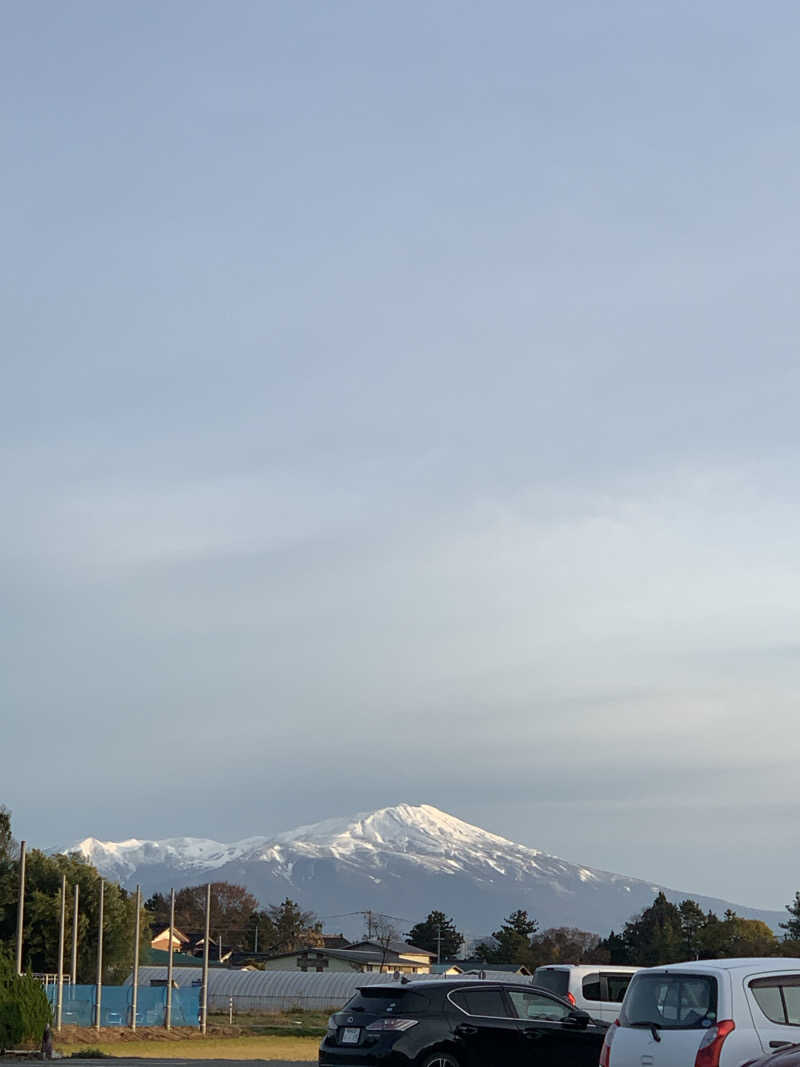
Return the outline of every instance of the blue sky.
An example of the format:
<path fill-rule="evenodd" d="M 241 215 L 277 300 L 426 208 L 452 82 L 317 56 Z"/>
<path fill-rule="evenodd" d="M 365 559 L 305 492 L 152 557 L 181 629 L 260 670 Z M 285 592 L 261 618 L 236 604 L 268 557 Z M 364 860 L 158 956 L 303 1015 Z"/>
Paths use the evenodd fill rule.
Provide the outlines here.
<path fill-rule="evenodd" d="M 401 801 L 425 802 L 565 858 L 755 905 L 781 907 L 798 889 L 796 775 L 799 610 L 797 452 L 798 52 L 800 13 L 794 4 L 678 3 L 142 4 L 7 5 L 2 40 L 4 390 L 0 399 L 4 519 L 0 533 L 4 801 L 31 843 L 186 833 L 232 839 Z"/>

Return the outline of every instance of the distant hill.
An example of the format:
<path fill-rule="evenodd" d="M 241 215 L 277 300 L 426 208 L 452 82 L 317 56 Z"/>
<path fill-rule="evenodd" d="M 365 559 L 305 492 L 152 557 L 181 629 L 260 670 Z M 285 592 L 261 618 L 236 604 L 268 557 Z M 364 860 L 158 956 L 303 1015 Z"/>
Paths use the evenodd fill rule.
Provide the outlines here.
<path fill-rule="evenodd" d="M 691 896 L 705 909 L 721 914 L 730 907 L 743 917 L 762 919 L 775 929 L 785 913 L 761 910 L 588 867 L 579 866 L 473 826 L 430 805 L 402 804 L 347 818 L 330 819 L 271 837 L 253 837 L 230 844 L 188 837 L 151 841 L 102 842 L 90 836 L 64 851 L 79 851 L 106 877 L 131 888 L 140 882 L 145 894 L 210 881 L 227 881 L 244 885 L 263 903 L 276 903 L 288 896 L 323 917 L 368 908 L 417 922 L 435 907 L 446 912 L 466 934 L 494 929 L 510 911 L 523 907 L 544 926 L 575 926 L 604 935 L 650 904 L 660 890 L 674 903 Z M 346 928 L 340 920 L 329 925 Z"/>

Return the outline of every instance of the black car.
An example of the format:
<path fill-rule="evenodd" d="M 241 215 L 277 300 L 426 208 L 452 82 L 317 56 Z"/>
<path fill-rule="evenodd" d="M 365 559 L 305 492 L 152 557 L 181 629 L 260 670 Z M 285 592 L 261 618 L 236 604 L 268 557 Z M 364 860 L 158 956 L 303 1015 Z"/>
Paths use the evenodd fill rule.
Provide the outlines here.
<path fill-rule="evenodd" d="M 772 1051 L 764 1056 L 748 1061 L 743 1067 L 789 1067 L 800 1067 L 800 1044 L 787 1044 L 782 1049 L 778 1043 L 776 1051 Z"/>
<path fill-rule="evenodd" d="M 327 1033 L 321 1044 L 318 1063 L 323 1067 L 534 1067 L 597 1067 L 606 1026 L 552 993 L 527 984 L 463 978 L 390 982 L 364 986 L 330 1019 Z"/>

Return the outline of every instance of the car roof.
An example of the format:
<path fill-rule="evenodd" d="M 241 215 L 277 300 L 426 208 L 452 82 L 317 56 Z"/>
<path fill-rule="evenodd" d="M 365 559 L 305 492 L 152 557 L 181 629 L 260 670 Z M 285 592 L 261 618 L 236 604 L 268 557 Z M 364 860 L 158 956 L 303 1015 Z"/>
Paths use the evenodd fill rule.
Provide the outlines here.
<path fill-rule="evenodd" d="M 497 987 L 521 989 L 527 992 L 532 991 L 546 993 L 549 997 L 559 1000 L 564 1000 L 552 991 L 535 985 L 531 979 L 517 981 L 501 978 L 482 979 L 476 975 L 419 978 L 403 981 L 394 980 L 357 987 L 359 992 L 397 993 L 402 990 L 414 991 L 435 989 L 448 990 L 471 987 L 481 987 L 486 988 Z"/>
<path fill-rule="evenodd" d="M 642 969 L 641 973 L 673 971 L 740 971 L 750 972 L 755 971 L 778 972 L 800 970 L 800 958 L 784 957 L 752 957 L 748 958 L 739 958 L 704 960 L 689 961 Z"/>
<path fill-rule="evenodd" d="M 562 964 L 542 965 L 536 968 L 536 971 L 549 971 L 554 970 L 570 972 L 583 973 L 598 971 L 602 971 L 605 973 L 620 973 L 622 974 L 633 973 L 643 968 L 636 966 L 628 966 L 597 963 L 595 964 L 584 964 L 580 965 L 566 964 Z"/>

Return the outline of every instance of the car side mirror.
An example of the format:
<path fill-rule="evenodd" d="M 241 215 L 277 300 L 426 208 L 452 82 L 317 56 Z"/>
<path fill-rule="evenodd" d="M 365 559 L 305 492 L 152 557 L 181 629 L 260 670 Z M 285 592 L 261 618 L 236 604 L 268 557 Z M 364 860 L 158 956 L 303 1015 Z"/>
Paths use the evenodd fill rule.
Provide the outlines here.
<path fill-rule="evenodd" d="M 579 1029 L 586 1029 L 591 1018 L 590 1014 L 580 1009 L 573 1009 L 565 1019 L 567 1024 Z"/>

